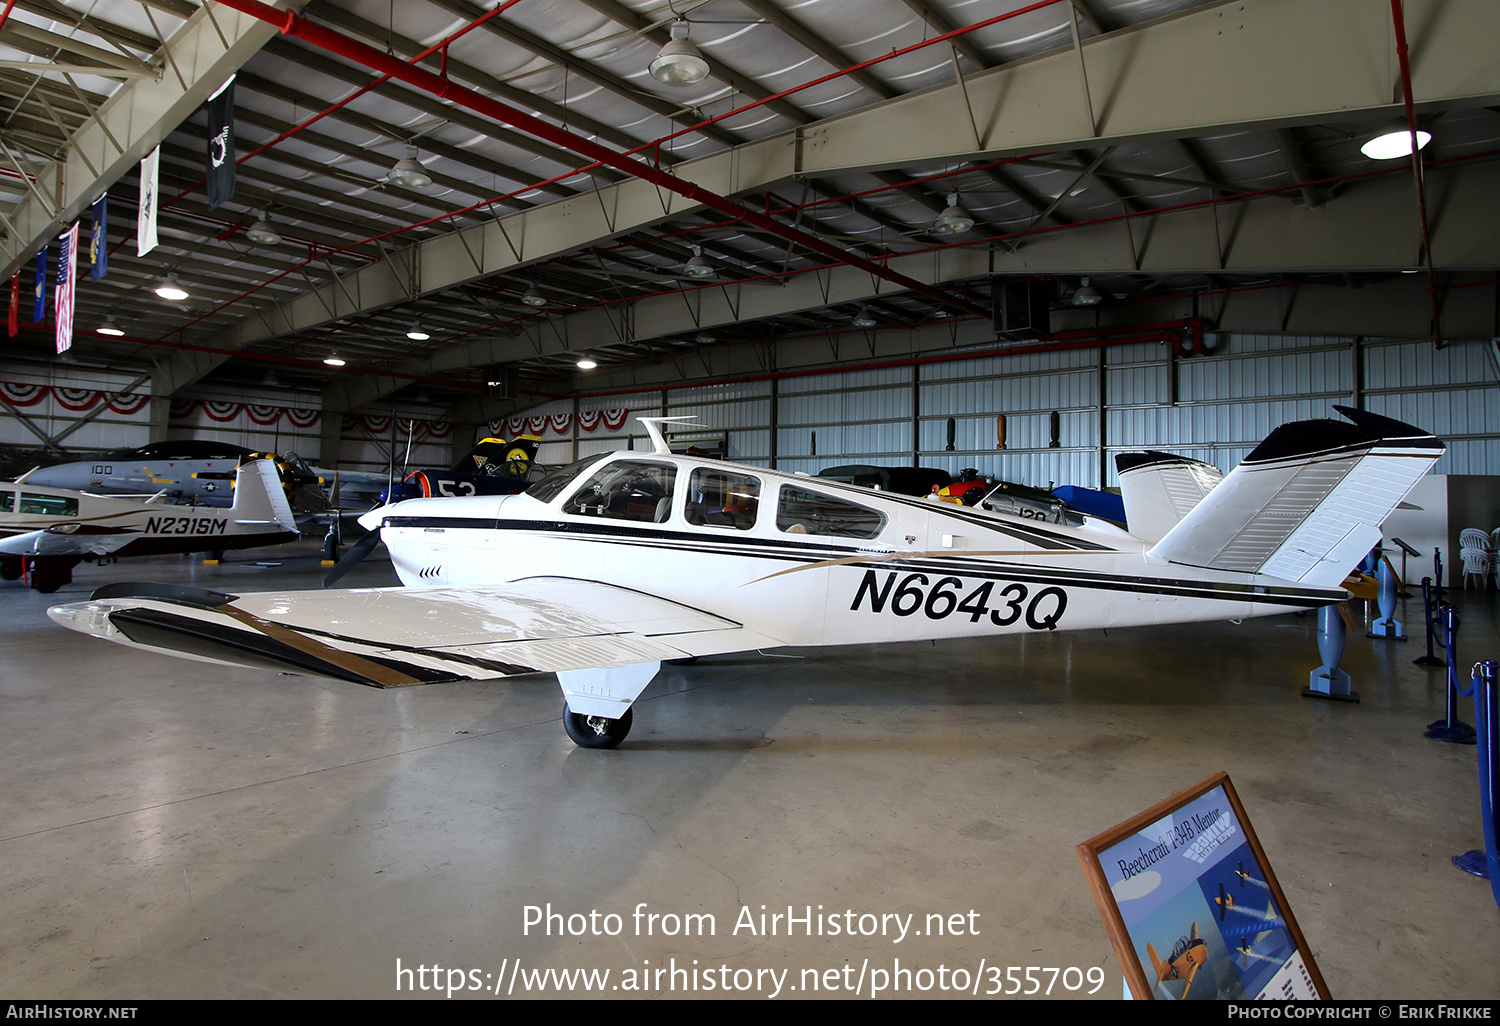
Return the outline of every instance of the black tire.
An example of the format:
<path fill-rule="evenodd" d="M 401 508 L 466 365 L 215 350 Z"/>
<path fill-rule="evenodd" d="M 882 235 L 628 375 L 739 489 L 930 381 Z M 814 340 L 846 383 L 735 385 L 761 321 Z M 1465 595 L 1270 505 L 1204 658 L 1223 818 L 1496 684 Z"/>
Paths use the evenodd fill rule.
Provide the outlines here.
<path fill-rule="evenodd" d="M 574 712 L 565 704 L 563 716 L 564 728 L 570 739 L 580 747 L 592 749 L 612 749 L 620 744 L 628 734 L 633 721 L 633 711 L 629 709 L 618 719 L 585 716 Z"/>
<path fill-rule="evenodd" d="M 22 573 L 21 567 L 18 561 L 4 561 L 0 563 L 0 580 L 11 581 L 17 580 L 21 577 Z"/>

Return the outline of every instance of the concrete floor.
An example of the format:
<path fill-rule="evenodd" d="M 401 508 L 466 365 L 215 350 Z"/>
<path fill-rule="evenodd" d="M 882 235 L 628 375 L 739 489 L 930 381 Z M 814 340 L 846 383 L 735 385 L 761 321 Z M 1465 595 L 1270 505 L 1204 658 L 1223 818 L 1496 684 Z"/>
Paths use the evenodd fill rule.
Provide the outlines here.
<path fill-rule="evenodd" d="M 805 996 L 803 969 L 868 989 L 882 970 L 962 969 L 987 992 L 995 965 L 1102 969 L 1101 997 L 1118 997 L 1122 980 L 1072 847 L 1216 769 L 1229 771 L 1336 998 L 1500 998 L 1500 914 L 1485 882 L 1456 872 L 1448 857 L 1481 843 L 1474 750 L 1423 740 L 1422 726 L 1442 713 L 1442 674 L 1412 666 L 1419 645 L 1351 640 L 1345 663 L 1364 702 L 1347 706 L 1299 697 L 1316 659 L 1313 617 L 948 643 L 813 650 L 792 658 L 740 654 L 667 669 L 637 705 L 634 733 L 617 752 L 577 750 L 560 730 L 560 694 L 551 676 L 390 691 L 156 658 L 72 634 L 46 620 L 45 607 L 113 580 L 173 580 L 234 592 L 315 586 L 316 550 L 304 544 L 259 553 L 283 565 L 202 567 L 181 556 L 78 569 L 76 582 L 52 597 L 0 583 L 0 993 L 11 998 L 389 998 L 448 982 L 508 987 L 514 970 L 609 969 L 611 987 L 644 970 L 680 968 L 676 985 L 748 986 L 747 996 L 768 997 L 784 970 L 782 996 Z M 735 925 L 743 906 L 758 917 L 762 907 L 876 913 L 961 914 L 959 936 L 764 936 Z M 1492 599 L 1461 596 L 1463 662 L 1500 656 Z M 599 935 L 561 936 L 526 924 L 528 905 L 564 914 L 598 912 Z M 713 914 L 715 936 L 661 936 L 677 916 Z M 388 565 L 372 559 L 348 584 L 394 583 Z M 630 914 L 659 913 L 652 936 Z M 1404 617 L 1421 628 L 1419 602 Z"/>

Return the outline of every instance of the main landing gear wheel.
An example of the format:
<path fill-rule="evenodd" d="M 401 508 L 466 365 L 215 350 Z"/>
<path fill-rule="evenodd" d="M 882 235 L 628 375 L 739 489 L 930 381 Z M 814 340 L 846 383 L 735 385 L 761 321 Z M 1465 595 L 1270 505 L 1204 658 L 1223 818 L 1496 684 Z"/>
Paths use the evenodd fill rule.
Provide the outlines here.
<path fill-rule="evenodd" d="M 593 749 L 612 749 L 622 742 L 629 732 L 633 721 L 633 711 L 628 708 L 619 719 L 610 719 L 599 716 L 587 716 L 573 712 L 565 703 L 563 718 L 564 728 L 570 739 L 581 747 Z"/>

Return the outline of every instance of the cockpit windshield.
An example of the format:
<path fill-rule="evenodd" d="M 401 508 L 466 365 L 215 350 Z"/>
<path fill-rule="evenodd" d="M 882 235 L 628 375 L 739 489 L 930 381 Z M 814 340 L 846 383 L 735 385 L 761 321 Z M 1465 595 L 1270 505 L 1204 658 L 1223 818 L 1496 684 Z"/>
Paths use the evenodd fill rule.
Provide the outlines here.
<path fill-rule="evenodd" d="M 565 490 L 582 472 L 612 453 L 605 452 L 586 457 L 558 470 L 553 471 L 526 489 L 525 494 L 541 502 L 550 502 Z"/>

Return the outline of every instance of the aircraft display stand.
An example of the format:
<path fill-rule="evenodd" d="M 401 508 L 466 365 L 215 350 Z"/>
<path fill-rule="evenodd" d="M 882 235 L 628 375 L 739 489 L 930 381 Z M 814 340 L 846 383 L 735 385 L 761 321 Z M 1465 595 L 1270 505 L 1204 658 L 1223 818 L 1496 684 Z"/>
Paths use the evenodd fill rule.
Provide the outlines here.
<path fill-rule="evenodd" d="M 1406 641 L 1402 623 L 1394 619 L 1398 589 L 1397 576 L 1393 567 L 1387 558 L 1381 556 L 1378 561 L 1376 577 L 1378 584 L 1377 601 L 1380 617 L 1371 627 L 1366 637 L 1402 641 Z"/>
<path fill-rule="evenodd" d="M 1460 693 L 1473 698 L 1477 731 L 1477 747 L 1482 825 L 1485 845 L 1483 850 L 1472 850 L 1452 858 L 1454 865 L 1465 872 L 1489 880 L 1495 901 L 1500 905 L 1500 841 L 1496 834 L 1495 808 L 1500 786 L 1500 755 L 1494 743 L 1500 728 L 1500 696 L 1497 692 L 1497 662 L 1486 660 L 1475 665 L 1469 690 Z"/>
<path fill-rule="evenodd" d="M 1302 691 L 1302 696 L 1354 703 L 1359 702 L 1359 695 L 1351 689 L 1351 679 L 1348 673 L 1338 667 L 1344 649 L 1346 636 L 1345 611 L 1341 603 L 1321 606 L 1318 611 L 1318 647 L 1324 663 L 1310 673 L 1308 687 Z"/>
<path fill-rule="evenodd" d="M 1075 847 L 1132 999 L 1280 1000 L 1328 1000 L 1331 996 L 1227 772 L 1218 772 Z"/>

